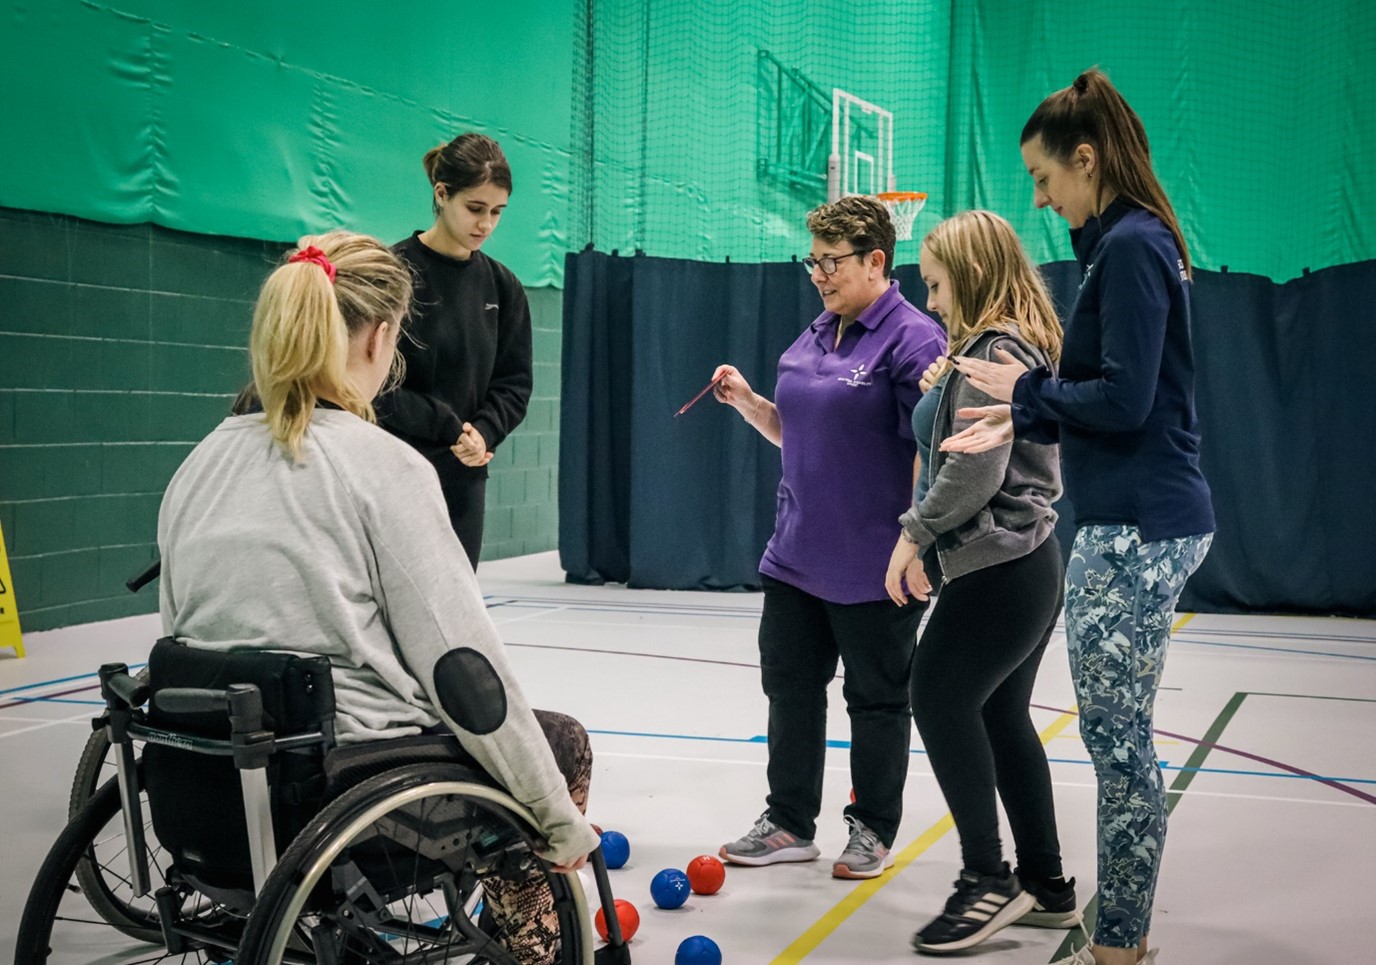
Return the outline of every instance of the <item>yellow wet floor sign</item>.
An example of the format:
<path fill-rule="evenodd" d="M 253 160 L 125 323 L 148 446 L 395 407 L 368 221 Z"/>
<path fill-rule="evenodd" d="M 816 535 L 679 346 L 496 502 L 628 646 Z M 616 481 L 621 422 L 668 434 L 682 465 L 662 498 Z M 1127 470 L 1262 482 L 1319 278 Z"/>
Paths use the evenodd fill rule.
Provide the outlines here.
<path fill-rule="evenodd" d="M 19 658 L 25 656 L 14 589 L 4 545 L 3 531 L 0 531 L 0 648 L 13 648 Z"/>

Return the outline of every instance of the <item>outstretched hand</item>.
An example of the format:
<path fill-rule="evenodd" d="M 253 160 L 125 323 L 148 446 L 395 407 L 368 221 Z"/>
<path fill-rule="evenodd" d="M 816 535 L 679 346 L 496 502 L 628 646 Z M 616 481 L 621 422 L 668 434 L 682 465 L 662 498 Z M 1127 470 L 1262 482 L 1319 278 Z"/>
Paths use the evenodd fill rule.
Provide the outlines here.
<path fill-rule="evenodd" d="M 980 420 L 941 441 L 940 450 L 948 452 L 981 453 L 1012 442 L 1014 437 L 1010 404 L 958 409 L 956 414 L 958 418 Z"/>
<path fill-rule="evenodd" d="M 1014 387 L 1018 379 L 1029 370 L 1026 365 L 1004 349 L 996 348 L 995 353 L 1003 362 L 994 362 L 968 357 L 956 357 L 950 361 L 966 378 L 972 386 L 990 396 L 1004 402 L 1012 402 Z"/>

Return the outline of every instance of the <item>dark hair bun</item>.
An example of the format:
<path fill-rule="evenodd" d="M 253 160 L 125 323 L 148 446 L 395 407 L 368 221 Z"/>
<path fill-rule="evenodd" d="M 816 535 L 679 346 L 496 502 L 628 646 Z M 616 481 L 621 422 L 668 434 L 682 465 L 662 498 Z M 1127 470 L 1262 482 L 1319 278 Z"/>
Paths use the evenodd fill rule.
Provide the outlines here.
<path fill-rule="evenodd" d="M 423 167 L 432 185 L 437 182 L 438 169 L 441 163 L 442 154 L 446 147 L 447 143 L 442 143 L 427 151 L 423 158 Z"/>

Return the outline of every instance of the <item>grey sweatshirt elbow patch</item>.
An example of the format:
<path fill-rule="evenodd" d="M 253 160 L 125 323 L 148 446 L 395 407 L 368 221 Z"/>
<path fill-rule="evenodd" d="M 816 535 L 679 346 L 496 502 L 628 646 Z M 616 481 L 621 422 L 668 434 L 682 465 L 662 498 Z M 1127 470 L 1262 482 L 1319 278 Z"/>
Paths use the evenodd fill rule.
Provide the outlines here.
<path fill-rule="evenodd" d="M 436 694 L 445 713 L 462 728 L 478 735 L 490 734 L 500 728 L 507 716 L 507 699 L 504 684 L 489 660 L 482 653 L 470 648 L 460 648 L 447 653 L 436 662 L 433 673 Z"/>

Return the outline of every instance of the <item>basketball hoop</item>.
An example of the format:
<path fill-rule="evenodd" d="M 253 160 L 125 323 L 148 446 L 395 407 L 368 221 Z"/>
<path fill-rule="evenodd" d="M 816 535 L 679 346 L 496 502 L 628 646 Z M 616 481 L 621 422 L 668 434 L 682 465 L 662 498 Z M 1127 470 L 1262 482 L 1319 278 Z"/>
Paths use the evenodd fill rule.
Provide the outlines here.
<path fill-rule="evenodd" d="M 909 240 L 912 236 L 912 229 L 915 219 L 927 200 L 927 194 L 922 192 L 899 192 L 891 191 L 878 193 L 876 197 L 888 208 L 896 229 L 896 240 Z"/>

